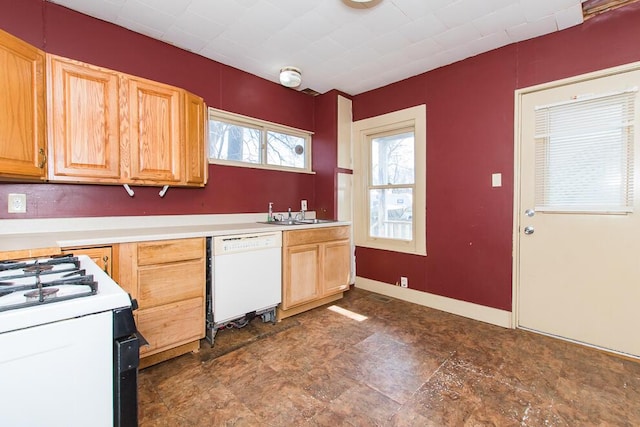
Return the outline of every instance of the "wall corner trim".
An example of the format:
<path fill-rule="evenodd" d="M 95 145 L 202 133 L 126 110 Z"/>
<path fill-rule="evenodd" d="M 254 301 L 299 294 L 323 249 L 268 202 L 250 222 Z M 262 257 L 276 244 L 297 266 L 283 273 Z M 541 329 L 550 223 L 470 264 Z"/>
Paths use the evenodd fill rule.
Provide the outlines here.
<path fill-rule="evenodd" d="M 513 328 L 511 312 L 464 301 L 454 299 L 416 290 L 398 287 L 390 284 L 360 277 L 356 277 L 355 287 L 366 290 L 439 310 L 502 327 L 509 328 Z"/>

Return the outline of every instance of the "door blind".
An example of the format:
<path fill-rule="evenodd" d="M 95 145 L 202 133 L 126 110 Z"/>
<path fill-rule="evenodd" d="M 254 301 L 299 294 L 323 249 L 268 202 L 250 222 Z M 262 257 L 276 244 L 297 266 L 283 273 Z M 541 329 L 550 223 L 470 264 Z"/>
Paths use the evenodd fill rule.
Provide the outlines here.
<path fill-rule="evenodd" d="M 635 104 L 637 89 L 624 92 L 594 96 L 535 108 L 535 203 L 537 211 L 612 213 L 632 212 L 633 203 L 633 156 Z"/>

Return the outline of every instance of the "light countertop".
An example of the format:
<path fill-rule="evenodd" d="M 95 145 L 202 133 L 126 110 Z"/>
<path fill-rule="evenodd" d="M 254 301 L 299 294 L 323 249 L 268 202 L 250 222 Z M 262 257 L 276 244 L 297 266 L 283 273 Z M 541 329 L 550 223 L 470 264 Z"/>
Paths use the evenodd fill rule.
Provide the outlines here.
<path fill-rule="evenodd" d="M 264 224 L 256 222 L 264 219 L 263 214 L 238 214 L 236 215 L 200 215 L 137 217 L 60 219 L 34 220 L 7 220 L 15 223 L 4 223 L 0 230 L 0 252 L 26 251 L 31 252 L 44 251 L 69 247 L 109 245 L 121 243 L 201 237 L 302 229 L 350 225 L 349 221 L 340 221 L 327 223 L 291 226 Z"/>

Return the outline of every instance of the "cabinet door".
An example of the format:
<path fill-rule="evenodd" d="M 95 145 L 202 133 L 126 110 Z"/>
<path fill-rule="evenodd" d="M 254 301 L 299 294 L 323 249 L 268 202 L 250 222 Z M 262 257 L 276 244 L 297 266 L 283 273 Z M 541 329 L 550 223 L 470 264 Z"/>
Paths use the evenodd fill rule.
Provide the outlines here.
<path fill-rule="evenodd" d="M 108 274 L 112 276 L 113 261 L 112 258 L 112 246 L 105 246 L 103 247 L 75 248 L 68 248 L 63 250 L 61 254 L 86 255 L 90 257 L 94 262 Z"/>
<path fill-rule="evenodd" d="M 185 129 L 185 167 L 186 183 L 190 185 L 199 185 L 204 186 L 207 180 L 207 170 L 208 164 L 205 145 L 206 111 L 202 98 L 186 92 L 185 101 L 185 119 L 184 123 Z"/>
<path fill-rule="evenodd" d="M 45 57 L 43 52 L 5 32 L 0 30 L 0 171 L 2 177 L 45 180 L 46 176 L 46 161 L 45 98 Z"/>
<path fill-rule="evenodd" d="M 91 182 L 117 182 L 120 177 L 120 123 L 118 103 L 118 74 L 108 70 L 64 58 L 47 55 L 47 62 L 49 82 L 49 116 L 50 154 L 52 165 L 49 172 L 49 180 Z"/>
<path fill-rule="evenodd" d="M 287 247 L 284 252 L 283 265 L 283 295 L 282 308 L 286 310 L 291 307 L 311 301 L 320 297 L 321 290 L 319 280 L 319 245 L 301 245 Z"/>
<path fill-rule="evenodd" d="M 350 256 L 351 246 L 349 240 L 344 240 L 340 241 L 330 242 L 322 245 L 323 253 L 323 296 L 326 296 L 347 290 L 349 286 L 350 272 Z"/>
<path fill-rule="evenodd" d="M 174 87 L 146 80 L 131 77 L 128 81 L 129 90 L 126 99 L 130 119 L 128 137 L 129 151 L 128 178 L 151 184 L 178 184 L 181 180 L 183 156 L 185 148 L 184 141 L 181 137 L 180 124 L 183 116 L 182 107 L 183 91 Z"/>

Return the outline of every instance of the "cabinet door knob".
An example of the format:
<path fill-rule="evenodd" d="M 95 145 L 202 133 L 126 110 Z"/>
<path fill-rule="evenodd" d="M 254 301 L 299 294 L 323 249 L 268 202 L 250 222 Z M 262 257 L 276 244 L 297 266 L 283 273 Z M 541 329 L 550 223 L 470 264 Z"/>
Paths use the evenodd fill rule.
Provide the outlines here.
<path fill-rule="evenodd" d="M 42 156 L 42 160 L 41 161 L 38 165 L 38 168 L 43 169 L 46 164 L 47 158 L 47 157 L 43 148 L 40 148 L 39 151 L 40 156 Z"/>
<path fill-rule="evenodd" d="M 108 262 L 109 258 L 106 254 L 102 259 L 104 263 L 104 267 L 103 269 L 107 274 L 108 272 Z"/>

